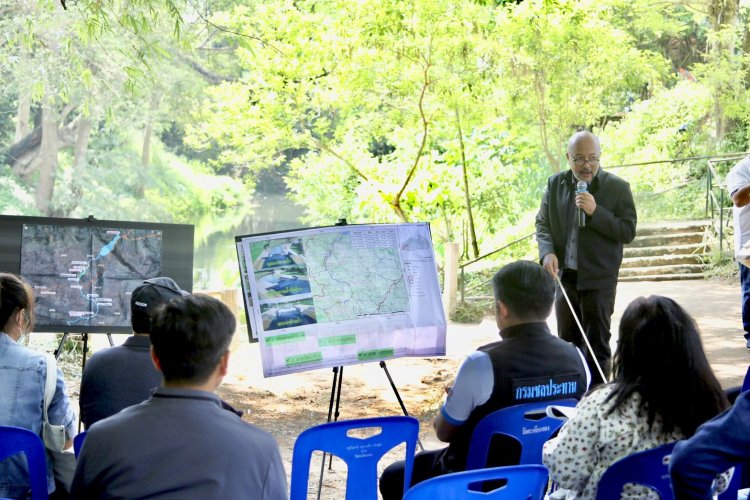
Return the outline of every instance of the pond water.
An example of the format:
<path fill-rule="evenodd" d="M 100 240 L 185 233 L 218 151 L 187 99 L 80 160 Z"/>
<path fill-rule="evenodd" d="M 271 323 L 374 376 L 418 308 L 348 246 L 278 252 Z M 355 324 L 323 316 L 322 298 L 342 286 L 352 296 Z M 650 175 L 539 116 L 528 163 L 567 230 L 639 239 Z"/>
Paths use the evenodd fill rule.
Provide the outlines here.
<path fill-rule="evenodd" d="M 244 209 L 218 217 L 207 217 L 196 222 L 195 233 L 193 290 L 217 290 L 240 287 L 239 269 L 235 244 L 235 236 L 254 234 L 306 227 L 297 219 L 304 209 L 281 195 L 259 195 Z"/>

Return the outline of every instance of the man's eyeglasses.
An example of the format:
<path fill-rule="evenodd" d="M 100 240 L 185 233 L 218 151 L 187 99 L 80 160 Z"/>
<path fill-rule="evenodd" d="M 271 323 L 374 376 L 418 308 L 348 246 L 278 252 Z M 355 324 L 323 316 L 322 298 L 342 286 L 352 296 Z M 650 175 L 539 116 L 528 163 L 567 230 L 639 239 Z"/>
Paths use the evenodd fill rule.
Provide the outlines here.
<path fill-rule="evenodd" d="M 594 167 L 599 165 L 599 158 L 594 157 L 586 159 L 587 158 L 579 157 L 575 157 L 574 159 L 573 157 L 573 162 L 577 167 L 581 167 L 587 164 Z"/>

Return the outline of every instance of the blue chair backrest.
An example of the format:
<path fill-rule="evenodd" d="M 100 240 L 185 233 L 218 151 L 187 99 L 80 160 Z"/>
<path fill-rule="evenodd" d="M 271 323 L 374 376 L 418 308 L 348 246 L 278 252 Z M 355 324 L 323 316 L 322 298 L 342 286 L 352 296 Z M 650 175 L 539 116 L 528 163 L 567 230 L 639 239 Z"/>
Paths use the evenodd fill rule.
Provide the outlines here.
<path fill-rule="evenodd" d="M 80 454 L 80 452 L 87 433 L 87 431 L 83 431 L 81 432 L 75 436 L 73 443 L 74 448 L 74 452 L 77 459 Z"/>
<path fill-rule="evenodd" d="M 429 479 L 417 484 L 407 491 L 404 500 L 445 500 L 478 498 L 485 499 L 530 500 L 543 500 L 548 481 L 548 470 L 543 465 L 521 465 L 472 470 L 448 474 Z M 483 481 L 507 479 L 507 483 L 489 492 L 483 492 L 473 485 L 479 486 Z"/>
<path fill-rule="evenodd" d="M 551 405 L 573 407 L 578 403 L 575 399 L 563 399 L 565 400 L 548 401 L 522 404 L 504 408 L 491 413 L 484 417 L 474 429 L 470 444 L 466 468 L 467 470 L 484 468 L 487 463 L 492 437 L 497 434 L 509 436 L 517 440 L 522 445 L 520 464 L 542 464 L 542 446 L 562 425 L 565 420 L 544 415 L 547 407 Z"/>
<path fill-rule="evenodd" d="M 620 498 L 623 487 L 629 483 L 633 483 L 650 487 L 658 492 L 662 500 L 673 500 L 673 495 L 668 467 L 669 458 L 675 445 L 674 441 L 652 449 L 634 453 L 614 462 L 604 473 L 598 485 L 597 500 L 608 500 Z"/>
<path fill-rule="evenodd" d="M 400 416 L 384 417 L 337 421 L 319 425 L 303 431 L 296 440 L 293 452 L 291 480 L 291 500 L 307 499 L 308 483 L 311 458 L 314 451 L 320 451 L 332 454 L 343 460 L 347 466 L 346 498 L 355 498 L 359 500 L 376 500 L 378 483 L 377 468 L 378 462 L 382 456 L 401 443 L 406 443 L 404 488 L 405 492 L 410 481 L 419 429 L 418 420 L 412 417 Z M 348 434 L 350 430 L 379 428 L 380 432 L 365 438 L 355 437 Z"/>
<path fill-rule="evenodd" d="M 28 466 L 29 482 L 32 500 L 43 500 L 48 498 L 46 464 L 44 446 L 39 436 L 27 429 L 9 426 L 0 426 L 0 461 L 17 454 L 21 453 L 25 454 Z"/>

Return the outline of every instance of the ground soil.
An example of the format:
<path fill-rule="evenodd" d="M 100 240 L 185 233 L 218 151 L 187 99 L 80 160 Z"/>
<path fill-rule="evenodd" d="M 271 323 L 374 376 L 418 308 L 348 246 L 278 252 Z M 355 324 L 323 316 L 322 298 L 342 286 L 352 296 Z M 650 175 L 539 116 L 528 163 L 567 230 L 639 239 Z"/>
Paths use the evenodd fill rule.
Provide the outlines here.
<path fill-rule="evenodd" d="M 297 435 L 305 429 L 327 421 L 333 373 L 329 368 L 269 378 L 263 378 L 258 345 L 247 342 L 246 332 L 239 330 L 233 345 L 230 372 L 219 392 L 222 398 L 245 413 L 244 419 L 270 432 L 278 440 L 288 477 L 291 470 L 292 449 Z M 739 286 L 735 283 L 708 281 L 688 281 L 660 283 L 624 283 L 619 285 L 613 328 L 612 348 L 616 347 L 616 331 L 624 308 L 634 298 L 641 295 L 661 294 L 672 297 L 695 317 L 702 331 L 704 345 L 716 374 L 724 387 L 739 385 L 750 362 L 750 354 L 743 344 L 739 305 Z M 448 330 L 448 348 L 446 356 L 437 358 L 407 358 L 388 361 L 387 366 L 409 413 L 420 420 L 421 438 L 424 447 L 429 449 L 441 446 L 432 433 L 430 422 L 442 401 L 445 386 L 450 384 L 463 357 L 480 345 L 497 339 L 497 329 L 492 319 L 488 318 L 478 325 L 450 324 Z M 401 414 L 401 410 L 384 371 L 375 363 L 345 367 L 339 409 L 339 419 L 346 419 Z M 335 460 L 332 470 L 325 472 L 321 498 L 344 498 L 345 484 L 345 467 Z M 80 356 L 70 355 L 62 365 L 69 384 L 69 392 L 77 407 Z M 105 336 L 97 335 L 90 340 L 93 350 L 105 348 L 108 344 Z M 380 469 L 399 457 L 397 452 L 388 455 L 381 462 Z M 317 472 L 309 487 L 312 497 L 317 490 Z M 49 348 L 50 341 L 48 336 L 44 345 L 40 348 Z M 314 462 L 313 471 L 319 471 L 319 462 Z M 32 343 L 43 341 L 43 333 Z M 554 315 L 549 321 L 554 332 Z M 116 344 L 124 341 L 124 337 L 115 339 Z"/>

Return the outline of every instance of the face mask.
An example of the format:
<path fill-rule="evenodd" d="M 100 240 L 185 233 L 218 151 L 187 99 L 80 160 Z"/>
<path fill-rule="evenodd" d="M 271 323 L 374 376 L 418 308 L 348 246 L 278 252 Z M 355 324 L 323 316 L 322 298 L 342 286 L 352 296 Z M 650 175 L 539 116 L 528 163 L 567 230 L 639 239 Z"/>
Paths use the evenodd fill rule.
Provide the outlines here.
<path fill-rule="evenodd" d="M 23 312 L 23 316 L 26 327 L 24 330 L 19 324 L 19 329 L 21 333 L 17 342 L 17 343 L 21 343 L 26 344 L 28 337 L 30 333 L 30 320 L 28 314 L 24 308 Z"/>

